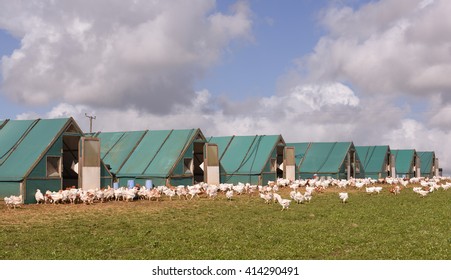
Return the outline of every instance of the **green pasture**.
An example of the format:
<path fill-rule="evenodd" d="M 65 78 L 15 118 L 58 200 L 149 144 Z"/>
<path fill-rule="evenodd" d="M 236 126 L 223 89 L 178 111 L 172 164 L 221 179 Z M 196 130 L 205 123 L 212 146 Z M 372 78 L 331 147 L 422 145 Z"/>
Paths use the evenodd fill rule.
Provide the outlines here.
<path fill-rule="evenodd" d="M 266 204 L 257 194 L 236 196 L 229 202 L 222 193 L 215 199 L 202 198 L 190 200 L 184 200 L 164 198 L 160 201 L 109 202 L 90 205 L 25 205 L 18 209 L 7 209 L 4 204 L 0 204 L 0 260 L 141 260 L 257 260 L 261 259 L 292 260 L 396 260 L 451 260 L 451 191 L 438 190 L 421 199 L 411 188 L 402 190 L 400 195 L 395 196 L 386 189 L 380 194 L 367 195 L 364 191 L 348 190 L 350 197 L 348 203 L 342 204 L 338 197 L 339 190 L 329 189 L 324 193 L 315 194 L 311 202 L 304 204 L 291 204 L 290 209 L 284 212 L 279 204 Z M 288 198 L 290 189 L 286 188 L 281 191 L 282 197 Z"/>

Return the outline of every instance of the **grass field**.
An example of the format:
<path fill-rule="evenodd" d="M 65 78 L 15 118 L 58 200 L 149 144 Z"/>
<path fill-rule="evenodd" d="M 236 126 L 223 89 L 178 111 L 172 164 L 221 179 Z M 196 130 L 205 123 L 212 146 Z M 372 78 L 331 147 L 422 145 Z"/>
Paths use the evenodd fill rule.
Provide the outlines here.
<path fill-rule="evenodd" d="M 403 190 L 397 197 L 385 189 L 381 194 L 368 195 L 364 191 L 348 190 L 350 197 L 348 203 L 342 204 L 338 198 L 338 190 L 328 189 L 325 193 L 315 194 L 311 202 L 304 204 L 292 203 L 288 211 L 282 211 L 279 204 L 266 204 L 257 196 L 234 196 L 232 201 L 227 201 L 222 193 L 214 200 L 202 197 L 188 201 L 175 199 L 171 201 L 166 198 L 161 201 L 112 202 L 89 205 L 26 205 L 18 209 L 7 209 L 3 203 L 0 207 L 0 260 L 75 260 L 132 260 L 141 259 L 208 260 L 212 259 L 231 260 L 287 259 L 296 260 L 376 260 L 380 259 L 425 260 L 451 260 L 451 191 L 438 190 L 422 199 L 409 188 Z M 288 198 L 290 189 L 286 188 L 281 191 L 282 197 Z"/>

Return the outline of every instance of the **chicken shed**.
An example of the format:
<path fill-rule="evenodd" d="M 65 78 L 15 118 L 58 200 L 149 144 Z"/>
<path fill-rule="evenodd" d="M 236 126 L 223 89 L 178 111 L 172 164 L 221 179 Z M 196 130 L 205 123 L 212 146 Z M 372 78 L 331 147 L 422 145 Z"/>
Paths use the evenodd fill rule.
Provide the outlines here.
<path fill-rule="evenodd" d="M 92 137 L 86 137 L 73 118 L 56 119 L 14 120 L 2 121 L 0 127 L 0 198 L 12 195 L 22 195 L 25 203 L 35 203 L 34 196 L 36 189 L 55 191 L 74 186 L 80 188 L 97 188 L 112 184 L 112 176 L 100 159 L 100 146 L 99 139 Z"/>
<path fill-rule="evenodd" d="M 296 157 L 296 164 L 297 168 L 296 173 L 299 178 L 312 178 L 316 176 L 326 178 L 344 179 L 355 178 L 362 178 L 364 175 L 363 167 L 360 161 L 353 143 L 351 142 L 305 142 L 303 143 L 287 143 L 288 146 L 293 146 L 295 149 Z"/>
<path fill-rule="evenodd" d="M 421 177 L 421 162 L 419 158 L 415 149 L 396 149 L 391 151 L 395 158 L 396 164 L 396 177 L 405 178 Z"/>
<path fill-rule="evenodd" d="M 101 156 L 104 162 L 110 165 L 113 174 L 119 186 L 126 186 L 131 183 L 150 186 L 165 185 L 191 185 L 197 182 L 206 182 L 212 184 L 219 184 L 219 167 L 217 146 L 206 143 L 206 139 L 200 129 L 173 130 L 152 130 L 117 132 L 99 132 L 93 135 L 101 140 Z"/>
<path fill-rule="evenodd" d="M 235 183 L 265 184 L 269 181 L 274 181 L 278 178 L 295 179 L 295 170 L 294 151 L 293 147 L 287 147 L 284 140 L 281 135 L 267 135 L 237 136 L 226 136 L 212 137 L 208 138 L 208 142 L 216 144 L 219 150 L 219 158 L 221 165 L 221 183 Z"/>
<path fill-rule="evenodd" d="M 431 178 L 435 176 L 439 176 L 439 161 L 437 157 L 436 156 L 434 151 L 418 151 L 417 154 L 420 160 L 421 172 L 421 176 Z"/>
<path fill-rule="evenodd" d="M 394 177 L 396 173 L 395 157 L 391 153 L 390 147 L 387 145 L 383 145 L 379 146 L 355 146 L 357 154 L 360 159 L 363 166 L 364 174 L 365 178 L 379 179 L 389 177 Z"/>

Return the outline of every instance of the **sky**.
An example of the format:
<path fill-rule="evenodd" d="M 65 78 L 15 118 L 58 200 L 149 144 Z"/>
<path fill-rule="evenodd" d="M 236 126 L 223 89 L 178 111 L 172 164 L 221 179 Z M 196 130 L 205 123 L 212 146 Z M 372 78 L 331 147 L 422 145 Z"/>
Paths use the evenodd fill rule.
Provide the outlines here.
<path fill-rule="evenodd" d="M 451 78 L 451 0 L 381 0 L 377 1 L 341 0 L 227 1 L 201 0 L 122 1 L 118 0 L 42 1 L 0 1 L 0 119 L 58 118 L 72 116 L 85 131 L 89 131 L 89 120 L 84 114 L 97 116 L 92 125 L 95 131 L 200 128 L 206 136 L 273 134 L 281 134 L 286 142 L 335 141 L 353 141 L 355 145 L 389 145 L 391 149 L 415 149 L 419 151 L 435 151 L 446 174 L 451 170 L 451 147 L 447 144 L 451 134 Z"/>

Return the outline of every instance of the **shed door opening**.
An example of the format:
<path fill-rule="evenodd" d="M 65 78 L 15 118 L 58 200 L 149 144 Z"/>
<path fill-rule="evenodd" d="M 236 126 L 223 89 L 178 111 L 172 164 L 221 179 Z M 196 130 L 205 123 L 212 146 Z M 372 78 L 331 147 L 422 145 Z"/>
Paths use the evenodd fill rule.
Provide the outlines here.
<path fill-rule="evenodd" d="M 193 156 L 192 165 L 192 170 L 195 182 L 204 182 L 204 171 L 201 167 L 203 160 L 204 155 L 203 154 L 203 149 L 204 143 L 198 142 L 194 142 Z"/>
<path fill-rule="evenodd" d="M 347 154 L 347 157 L 345 161 L 345 169 L 347 174 L 346 175 L 347 180 L 349 180 L 351 177 L 354 178 L 356 177 L 356 154 L 355 150 L 351 149 Z"/>
<path fill-rule="evenodd" d="M 73 187 L 73 186 L 78 187 L 79 159 L 79 146 L 80 136 L 63 136 L 63 148 L 62 171 L 62 184 L 63 189 Z"/>
<path fill-rule="evenodd" d="M 283 172 L 284 164 L 283 166 L 284 160 L 284 149 L 285 147 L 281 145 L 278 145 L 277 148 L 277 156 L 275 164 L 276 178 L 284 178 L 284 170 Z M 278 168 L 281 167 L 283 168 Z"/>

